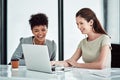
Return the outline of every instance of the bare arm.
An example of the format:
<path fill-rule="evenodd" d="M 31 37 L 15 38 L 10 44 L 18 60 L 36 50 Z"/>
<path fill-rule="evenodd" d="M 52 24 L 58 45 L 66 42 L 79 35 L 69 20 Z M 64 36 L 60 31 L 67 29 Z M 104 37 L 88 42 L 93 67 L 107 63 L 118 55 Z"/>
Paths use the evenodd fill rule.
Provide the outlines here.
<path fill-rule="evenodd" d="M 75 60 L 77 63 L 77 61 L 81 56 L 81 50 L 79 49 L 78 48 L 71 58 L 64 61 L 51 61 L 51 65 L 64 65 L 65 67 L 72 66 L 66 61 L 71 60 Z"/>
<path fill-rule="evenodd" d="M 75 58 L 77 57 L 73 55 L 72 59 L 67 61 L 68 63 L 75 67 L 83 68 L 96 69 L 103 69 L 105 67 L 107 56 L 110 50 L 109 46 L 107 45 L 106 45 L 102 47 L 100 53 L 100 54 L 97 60 L 91 63 L 77 63 Z M 77 53 L 76 52 L 76 54 L 77 54 Z"/>
<path fill-rule="evenodd" d="M 81 57 L 82 53 L 81 49 L 77 48 L 77 49 L 73 55 L 70 59 L 73 60 L 77 61 L 77 60 Z"/>

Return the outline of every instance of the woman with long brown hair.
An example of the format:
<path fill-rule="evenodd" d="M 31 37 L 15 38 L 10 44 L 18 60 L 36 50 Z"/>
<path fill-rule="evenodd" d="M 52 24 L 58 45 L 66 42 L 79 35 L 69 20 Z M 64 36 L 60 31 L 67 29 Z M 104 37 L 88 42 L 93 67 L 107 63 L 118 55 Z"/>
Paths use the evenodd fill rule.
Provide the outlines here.
<path fill-rule="evenodd" d="M 86 34 L 87 36 L 87 37 L 80 41 L 80 42 L 75 52 L 71 58 L 67 60 L 54 63 L 57 64 L 63 64 L 65 66 L 72 66 L 80 68 L 98 69 L 109 68 L 111 67 L 111 45 L 110 38 L 102 27 L 95 14 L 90 8 L 83 8 L 79 10 L 76 14 L 76 23 L 78 27 L 78 28 L 81 32 L 82 34 Z M 80 63 L 76 61 L 81 58 L 82 56 L 82 58 L 84 62 L 85 63 Z"/>

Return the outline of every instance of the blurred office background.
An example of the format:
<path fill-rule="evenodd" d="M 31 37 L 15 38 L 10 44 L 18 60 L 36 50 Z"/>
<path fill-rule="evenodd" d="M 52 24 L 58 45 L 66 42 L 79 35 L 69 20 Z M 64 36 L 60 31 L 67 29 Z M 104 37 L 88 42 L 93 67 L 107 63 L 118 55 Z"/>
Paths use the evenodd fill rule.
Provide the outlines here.
<path fill-rule="evenodd" d="M 111 42 L 115 44 L 120 44 L 120 1 L 118 0 L 1 0 L 0 3 L 1 7 L 0 5 L 0 64 L 5 64 L 9 63 L 10 60 L 12 55 L 16 48 L 19 43 L 19 39 L 22 37 L 27 37 L 32 35 L 28 21 L 31 15 L 37 13 L 41 12 L 46 14 L 48 17 L 49 21 L 49 25 L 47 36 L 48 39 L 55 40 L 55 41 L 57 44 L 57 60 L 64 60 L 70 58 L 73 54 L 77 47 L 79 42 L 84 38 L 85 38 L 85 35 L 82 35 L 80 31 L 77 27 L 75 20 L 75 15 L 78 10 L 84 7 L 88 7 L 92 9 L 96 14 L 98 18 L 102 25 L 111 37 Z M 82 58 L 78 61 L 82 62 Z"/>

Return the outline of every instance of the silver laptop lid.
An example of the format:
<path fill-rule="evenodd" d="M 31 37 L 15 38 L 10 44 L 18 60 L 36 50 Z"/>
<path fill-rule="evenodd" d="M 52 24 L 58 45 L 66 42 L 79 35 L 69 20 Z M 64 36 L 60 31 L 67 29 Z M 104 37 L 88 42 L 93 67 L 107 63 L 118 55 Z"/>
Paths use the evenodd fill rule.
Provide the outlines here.
<path fill-rule="evenodd" d="M 27 68 L 27 69 L 32 70 L 45 72 L 52 73 L 50 61 L 48 50 L 48 47 L 45 45 L 37 45 L 27 44 L 23 44 L 22 46 L 24 55 Z"/>

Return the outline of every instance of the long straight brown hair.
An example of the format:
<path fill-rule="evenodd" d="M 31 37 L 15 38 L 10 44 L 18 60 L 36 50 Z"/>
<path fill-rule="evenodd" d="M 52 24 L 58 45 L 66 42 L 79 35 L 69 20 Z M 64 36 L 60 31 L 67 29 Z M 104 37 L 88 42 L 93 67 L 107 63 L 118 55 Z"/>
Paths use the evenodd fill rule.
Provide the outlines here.
<path fill-rule="evenodd" d="M 93 28 L 95 32 L 95 33 L 108 34 L 106 32 L 102 27 L 94 12 L 89 8 L 84 8 L 80 9 L 76 14 L 76 18 L 77 17 L 79 16 L 83 18 L 88 22 L 91 20 L 93 20 Z"/>

